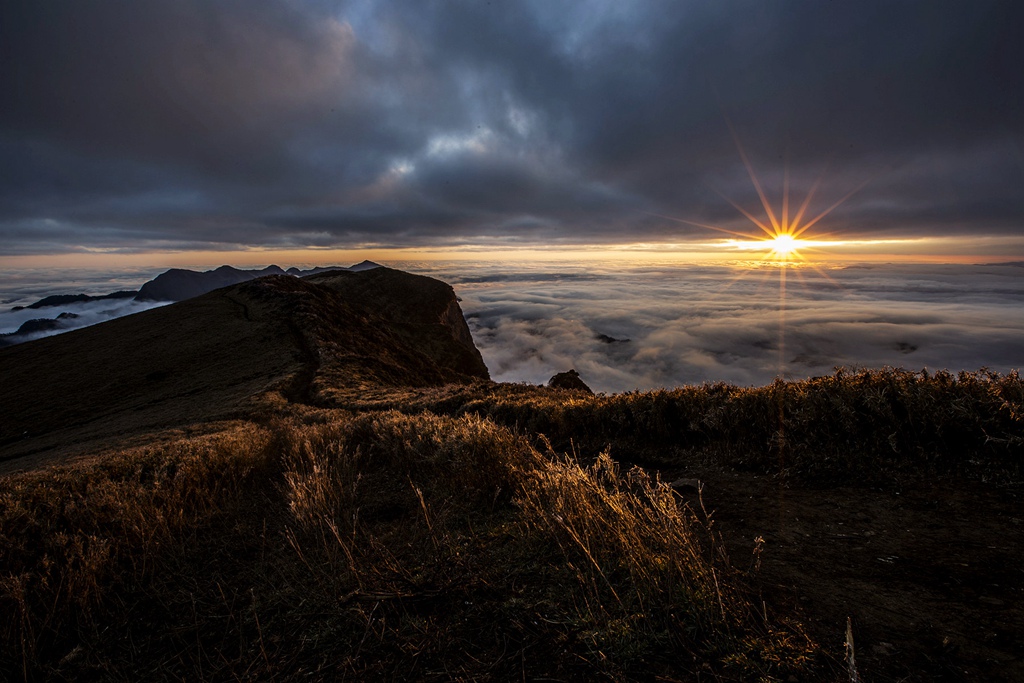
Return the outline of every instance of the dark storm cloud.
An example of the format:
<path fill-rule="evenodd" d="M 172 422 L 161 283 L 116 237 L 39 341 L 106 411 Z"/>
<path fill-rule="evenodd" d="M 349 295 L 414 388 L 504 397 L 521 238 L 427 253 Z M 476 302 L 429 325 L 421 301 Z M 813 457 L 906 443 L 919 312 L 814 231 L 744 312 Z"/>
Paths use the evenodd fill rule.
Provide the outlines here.
<path fill-rule="evenodd" d="M 1024 77 L 1024 46 L 1017 36 L 1024 9 L 1011 2 L 641 2 L 290 2 L 270 0 L 36 1 L 14 0 L 0 8 L 0 88 L 8 94 L 0 108 L 0 236 L 5 254 L 83 247 L 268 246 L 453 243 L 486 236 L 522 241 L 633 241 L 703 233 L 650 215 L 663 214 L 735 227 L 745 222 L 718 192 L 752 208 L 757 202 L 724 120 L 729 116 L 772 197 L 780 197 L 784 161 L 797 199 L 821 176 L 825 179 L 813 209 L 821 210 L 865 181 L 873 182 L 830 217 L 830 228 L 872 232 L 1021 234 L 1024 214 Z"/>

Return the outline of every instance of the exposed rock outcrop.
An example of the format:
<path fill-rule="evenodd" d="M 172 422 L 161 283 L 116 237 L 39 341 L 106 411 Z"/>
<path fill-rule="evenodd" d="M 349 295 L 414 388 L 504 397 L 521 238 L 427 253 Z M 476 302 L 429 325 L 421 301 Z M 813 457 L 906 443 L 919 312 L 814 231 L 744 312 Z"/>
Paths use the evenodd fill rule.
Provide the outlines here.
<path fill-rule="evenodd" d="M 450 285 L 435 279 L 382 267 L 357 272 L 339 271 L 308 277 L 303 281 L 325 286 L 342 295 L 347 302 L 387 321 L 390 328 L 406 342 L 431 358 L 441 366 L 471 377 L 489 378 L 489 373 L 475 344 L 454 291 Z"/>
<path fill-rule="evenodd" d="M 594 394 L 591 389 L 581 378 L 576 370 L 572 369 L 565 372 L 559 373 L 553 376 L 548 382 L 548 386 L 552 388 L 569 390 L 582 391 L 590 394 Z"/>

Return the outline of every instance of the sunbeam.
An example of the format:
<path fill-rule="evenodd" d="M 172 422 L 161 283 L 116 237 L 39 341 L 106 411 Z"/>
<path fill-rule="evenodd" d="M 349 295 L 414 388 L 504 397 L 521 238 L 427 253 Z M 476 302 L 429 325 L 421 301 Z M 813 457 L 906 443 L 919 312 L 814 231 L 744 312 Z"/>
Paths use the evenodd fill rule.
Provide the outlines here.
<path fill-rule="evenodd" d="M 810 187 L 798 205 L 790 197 L 791 181 L 788 164 L 783 168 L 783 188 L 779 211 L 773 206 L 731 122 L 725 118 L 741 160 L 761 204 L 763 215 L 756 215 L 715 188 L 711 188 L 755 226 L 761 232 L 752 234 L 708 224 L 659 214 L 652 215 L 684 224 L 730 235 L 716 244 L 721 248 L 742 252 L 761 252 L 760 260 L 753 264 L 752 269 L 758 269 L 762 266 L 779 266 L 778 284 L 779 302 L 778 376 L 785 377 L 787 368 L 785 335 L 786 319 L 786 271 L 797 266 L 811 268 L 833 285 L 839 286 L 811 257 L 812 253 L 826 251 L 829 247 L 847 244 L 842 240 L 832 239 L 834 234 L 811 230 L 851 197 L 867 185 L 866 181 L 820 212 L 805 220 L 812 202 L 822 183 L 820 176 Z M 734 282 L 744 277 L 752 270 L 740 268 Z M 791 205 L 795 210 L 791 217 Z"/>

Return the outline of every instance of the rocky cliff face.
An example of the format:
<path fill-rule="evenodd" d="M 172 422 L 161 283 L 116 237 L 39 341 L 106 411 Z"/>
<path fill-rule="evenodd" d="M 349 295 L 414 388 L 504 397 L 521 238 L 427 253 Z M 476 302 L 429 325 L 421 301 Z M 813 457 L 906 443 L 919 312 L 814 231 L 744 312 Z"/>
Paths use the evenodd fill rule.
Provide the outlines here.
<path fill-rule="evenodd" d="M 305 282 L 327 287 L 341 295 L 350 304 L 386 321 L 385 325 L 400 337 L 408 345 L 429 357 L 441 367 L 467 376 L 488 379 L 489 373 L 473 340 L 454 291 L 450 285 L 435 279 L 380 267 L 360 272 L 337 271 L 305 278 Z"/>

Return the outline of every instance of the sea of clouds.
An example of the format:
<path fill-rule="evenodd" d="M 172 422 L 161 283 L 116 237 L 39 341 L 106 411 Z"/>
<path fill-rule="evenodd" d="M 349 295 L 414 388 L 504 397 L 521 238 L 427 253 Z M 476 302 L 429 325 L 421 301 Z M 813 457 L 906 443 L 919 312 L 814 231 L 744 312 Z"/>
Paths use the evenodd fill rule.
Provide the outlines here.
<path fill-rule="evenodd" d="M 23 323 L 33 319 L 55 319 L 62 313 L 71 313 L 78 317 L 63 319 L 62 329 L 18 337 L 19 342 L 35 339 L 106 321 L 163 305 L 167 302 L 136 302 L 130 299 L 113 299 L 65 304 L 59 306 L 11 311 L 14 307 L 27 306 L 49 295 L 74 294 L 105 295 L 116 291 L 137 290 L 142 284 L 161 272 L 160 269 L 147 268 L 114 272 L 95 269 L 65 269 L 59 270 L 39 268 L 35 269 L 11 269 L 0 274 L 0 334 L 14 333 Z"/>
<path fill-rule="evenodd" d="M 543 383 L 555 373 L 574 367 L 596 391 L 612 392 L 722 381 L 743 385 L 762 385 L 777 377 L 802 378 L 831 373 L 837 367 L 975 370 L 984 367 L 1004 373 L 1022 366 L 1024 359 L 1024 270 L 1021 265 L 979 266 L 937 265 L 864 265 L 815 269 L 742 264 L 738 266 L 636 267 L 600 266 L 464 273 L 446 273 L 460 297 L 475 340 L 496 381 Z"/>
<path fill-rule="evenodd" d="M 75 316 L 61 319 L 61 329 L 22 335 L 18 335 L 17 339 L 19 343 L 57 334 L 75 329 L 92 325 L 164 305 L 171 302 L 160 302 L 148 301 L 140 302 L 129 299 L 110 299 L 90 302 L 78 302 L 37 309 L 24 309 L 20 311 L 0 311 L 0 334 L 8 334 L 17 331 L 24 322 L 35 319 L 54 319 L 63 313 L 69 313 Z"/>
<path fill-rule="evenodd" d="M 802 378 L 832 373 L 834 367 L 975 370 L 984 367 L 1003 373 L 1024 366 L 1024 264 L 978 266 L 950 265 L 861 265 L 785 268 L 755 263 L 727 265 L 522 264 L 518 263 L 396 263 L 392 266 L 441 278 L 455 286 L 475 340 L 495 380 L 543 384 L 555 373 L 574 368 L 595 391 L 612 392 L 721 381 L 742 385 L 763 385 L 777 377 Z M 120 289 L 135 289 L 156 273 L 150 271 L 80 274 L 62 284 L 40 271 L 30 276 L 0 276 L 0 300 L 7 304 L 0 314 L 0 333 L 12 332 L 31 318 L 53 318 L 65 311 L 80 316 L 67 322 L 74 326 L 92 324 L 160 305 L 126 300 L 108 300 L 13 312 L 7 306 L 30 303 L 48 294 L 103 294 Z"/>

